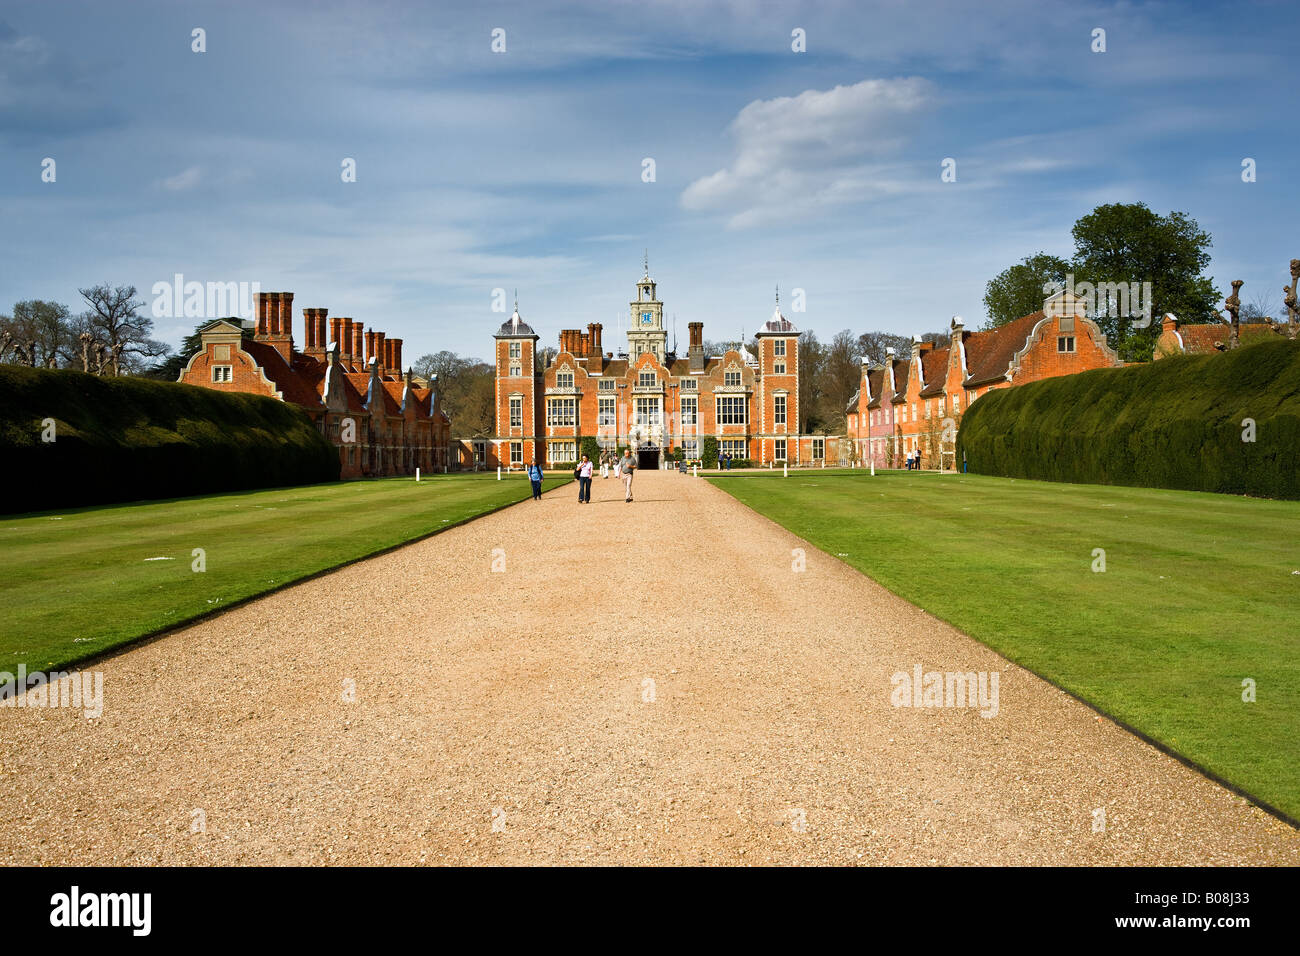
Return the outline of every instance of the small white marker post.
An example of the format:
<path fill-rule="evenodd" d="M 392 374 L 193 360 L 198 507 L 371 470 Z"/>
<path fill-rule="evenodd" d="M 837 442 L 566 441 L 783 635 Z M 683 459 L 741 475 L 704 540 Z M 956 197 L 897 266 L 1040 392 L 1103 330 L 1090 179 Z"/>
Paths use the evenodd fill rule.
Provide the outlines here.
<path fill-rule="evenodd" d="M 497 470 L 497 479 L 498 481 L 502 479 L 501 467 L 502 466 L 498 465 Z"/>
<path fill-rule="evenodd" d="M 420 481 L 420 468 L 417 466 L 415 474 L 415 480 L 418 484 Z"/>
<path fill-rule="evenodd" d="M 875 474 L 874 465 L 874 458 L 872 458 L 870 464 L 870 473 L 873 478 Z"/>
<path fill-rule="evenodd" d="M 788 462 L 783 462 L 783 478 L 788 476 Z"/>
<path fill-rule="evenodd" d="M 698 464 L 693 464 L 692 467 L 693 477 L 698 477 Z"/>

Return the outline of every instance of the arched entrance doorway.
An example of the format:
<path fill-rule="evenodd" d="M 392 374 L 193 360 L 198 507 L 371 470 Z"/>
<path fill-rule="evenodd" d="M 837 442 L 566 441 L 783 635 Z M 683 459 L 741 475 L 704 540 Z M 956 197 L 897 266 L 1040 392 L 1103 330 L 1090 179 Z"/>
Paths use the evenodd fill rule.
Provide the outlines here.
<path fill-rule="evenodd" d="M 637 452 L 637 465 L 639 469 L 646 470 L 648 469 L 655 470 L 659 469 L 660 455 L 660 448 L 649 442 L 645 442 L 638 447 Z"/>

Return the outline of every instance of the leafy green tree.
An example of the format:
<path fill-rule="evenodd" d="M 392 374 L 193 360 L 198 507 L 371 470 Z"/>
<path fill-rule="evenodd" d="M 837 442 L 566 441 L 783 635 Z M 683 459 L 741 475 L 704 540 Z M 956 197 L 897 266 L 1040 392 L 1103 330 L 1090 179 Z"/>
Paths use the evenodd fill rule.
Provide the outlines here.
<path fill-rule="evenodd" d="M 1222 321 L 1216 308 L 1218 296 L 1210 279 L 1202 274 L 1210 259 L 1211 236 L 1185 213 L 1175 211 L 1165 216 L 1157 215 L 1143 203 L 1101 205 L 1077 221 L 1072 231 L 1077 249 L 1073 269 L 1075 283 L 1151 283 L 1150 322 L 1144 326 L 1145 318 L 1109 315 L 1099 296 L 1095 319 L 1124 360 L 1143 361 L 1150 360 L 1164 313 L 1172 312 L 1183 322 L 1191 324 Z"/>
<path fill-rule="evenodd" d="M 985 329 L 997 328 L 1014 320 L 1041 310 L 1047 294 L 1043 289 L 1047 283 L 1056 283 L 1063 286 L 1072 267 L 1070 263 L 1059 257 L 1040 251 L 1003 271 L 988 282 L 983 300 L 987 314 Z"/>

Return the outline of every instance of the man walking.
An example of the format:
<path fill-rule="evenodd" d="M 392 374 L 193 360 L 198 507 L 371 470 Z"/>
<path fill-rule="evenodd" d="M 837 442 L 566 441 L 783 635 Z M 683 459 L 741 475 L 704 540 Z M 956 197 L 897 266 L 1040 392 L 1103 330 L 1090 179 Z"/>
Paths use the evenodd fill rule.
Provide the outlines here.
<path fill-rule="evenodd" d="M 583 454 L 578 470 L 579 496 L 578 503 L 590 503 L 590 499 L 593 470 L 593 464 L 587 455 Z"/>
<path fill-rule="evenodd" d="M 528 466 L 527 473 L 531 484 L 533 500 L 541 500 L 543 475 L 542 468 L 538 462 L 534 462 Z"/>
<path fill-rule="evenodd" d="M 631 489 L 635 470 L 637 466 L 630 447 L 629 447 L 620 462 L 619 467 L 625 484 L 626 496 L 626 502 L 633 502 Z"/>

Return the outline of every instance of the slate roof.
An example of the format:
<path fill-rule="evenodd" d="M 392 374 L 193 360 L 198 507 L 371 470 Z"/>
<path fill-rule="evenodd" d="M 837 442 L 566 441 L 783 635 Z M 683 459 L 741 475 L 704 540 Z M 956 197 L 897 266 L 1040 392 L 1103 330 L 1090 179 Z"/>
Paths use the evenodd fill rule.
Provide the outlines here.
<path fill-rule="evenodd" d="M 532 327 L 523 321 L 516 309 L 510 318 L 503 323 L 494 337 L 505 337 L 532 336 L 536 335 Z"/>

